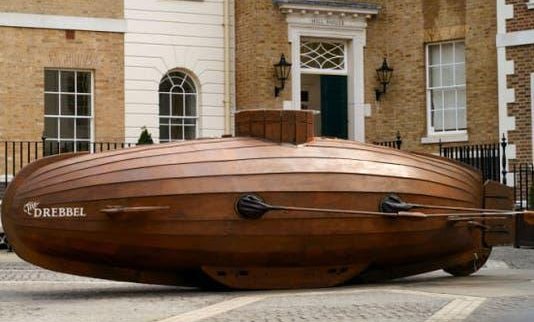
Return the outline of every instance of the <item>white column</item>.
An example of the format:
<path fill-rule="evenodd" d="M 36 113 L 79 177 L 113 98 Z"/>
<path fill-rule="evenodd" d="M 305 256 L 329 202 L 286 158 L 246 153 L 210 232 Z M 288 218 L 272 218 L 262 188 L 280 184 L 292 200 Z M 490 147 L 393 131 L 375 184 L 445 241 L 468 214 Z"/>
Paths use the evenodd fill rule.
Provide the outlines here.
<path fill-rule="evenodd" d="M 291 55 L 292 63 L 291 77 L 292 85 L 292 104 L 288 106 L 284 105 L 284 110 L 290 106 L 293 110 L 301 110 L 301 81 L 300 58 L 300 44 L 301 40 L 300 33 L 296 32 L 292 32 L 290 40 L 292 45 L 291 49 L 292 51 Z"/>
<path fill-rule="evenodd" d="M 364 142 L 365 140 L 365 115 L 364 92 L 364 40 L 358 37 L 359 38 L 353 38 L 349 45 L 348 66 L 348 108 L 349 130 L 348 128 L 349 139 Z"/>

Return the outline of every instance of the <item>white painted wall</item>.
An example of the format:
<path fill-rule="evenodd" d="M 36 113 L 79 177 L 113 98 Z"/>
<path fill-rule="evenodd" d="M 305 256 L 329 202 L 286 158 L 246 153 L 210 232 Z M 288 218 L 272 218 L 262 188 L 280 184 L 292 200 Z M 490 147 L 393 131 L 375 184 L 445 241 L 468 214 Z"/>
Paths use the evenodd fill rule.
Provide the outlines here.
<path fill-rule="evenodd" d="M 513 5 L 507 5 L 505 0 L 496 0 L 497 4 L 497 34 L 496 39 L 497 45 L 498 67 L 499 119 L 499 134 L 501 135 L 505 134 L 508 138 L 508 132 L 516 129 L 515 116 L 509 116 L 507 105 L 515 101 L 515 92 L 513 88 L 507 88 L 507 75 L 514 74 L 515 69 L 514 62 L 506 59 L 506 48 L 503 44 L 503 39 L 506 38 L 506 20 L 514 17 Z M 516 145 L 508 144 L 507 151 L 508 165 L 509 161 L 516 158 Z M 513 186 L 514 174 L 508 171 L 507 181 L 508 185 Z"/>
<path fill-rule="evenodd" d="M 199 125 L 198 137 L 220 137 L 224 131 L 224 59 L 223 0 L 185 0 L 125 0 L 125 19 L 127 23 L 127 31 L 125 35 L 125 137 L 128 142 L 137 142 L 142 126 L 146 126 L 154 139 L 159 139 L 159 103 L 158 90 L 160 79 L 171 69 L 181 69 L 187 71 L 196 79 L 199 93 Z M 231 41 L 232 58 L 234 51 L 234 41 Z M 234 21 L 232 8 L 231 16 L 232 26 Z M 232 80 L 236 78 L 232 69 Z M 232 103 L 236 100 L 232 92 Z"/>

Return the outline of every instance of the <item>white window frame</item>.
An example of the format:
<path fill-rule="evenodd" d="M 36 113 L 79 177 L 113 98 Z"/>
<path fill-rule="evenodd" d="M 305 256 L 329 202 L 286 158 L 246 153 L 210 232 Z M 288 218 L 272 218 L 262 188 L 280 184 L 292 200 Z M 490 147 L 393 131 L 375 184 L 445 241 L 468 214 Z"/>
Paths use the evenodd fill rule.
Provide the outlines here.
<path fill-rule="evenodd" d="M 199 87 L 193 76 L 188 72 L 181 70 L 170 70 L 162 77 L 158 86 L 162 84 L 165 78 L 169 78 L 173 85 L 169 92 L 162 92 L 158 90 L 158 126 L 160 129 L 159 141 L 163 143 L 171 142 L 175 142 L 186 141 L 185 136 L 185 130 L 186 126 L 182 121 L 182 139 L 180 140 L 173 139 L 171 136 L 172 132 L 170 124 L 169 126 L 168 139 L 161 139 L 161 118 L 165 118 L 179 120 L 184 120 L 190 119 L 195 120 L 195 128 L 194 139 L 198 138 L 199 134 L 199 108 L 200 110 L 199 101 L 199 93 L 198 89 Z M 184 114 L 186 109 L 185 105 L 186 103 L 185 96 L 195 96 L 195 111 L 196 116 L 185 116 L 187 115 L 177 116 L 172 116 L 172 89 L 177 86 L 172 80 L 169 75 L 172 73 L 181 73 L 185 75 L 184 82 L 189 78 L 194 87 L 194 93 L 186 93 L 185 90 L 183 94 L 184 96 Z M 162 94 L 169 94 L 169 115 L 164 115 L 160 114 L 161 105 L 160 96 Z"/>
<path fill-rule="evenodd" d="M 77 142 L 86 142 L 88 145 L 88 150 L 92 151 L 93 148 L 91 143 L 94 142 L 94 98 L 95 94 L 94 79 L 94 70 L 78 69 L 54 68 L 45 68 L 43 72 L 50 71 L 58 71 L 58 92 L 48 91 L 44 90 L 44 95 L 49 94 L 59 94 L 58 110 L 61 114 L 61 95 L 66 94 L 75 95 L 75 115 L 64 115 L 60 114 L 56 115 L 44 114 L 44 118 L 58 118 L 58 131 L 59 137 L 55 138 L 47 138 L 48 141 L 58 142 L 60 147 L 63 141 L 74 141 L 74 152 L 77 152 Z M 88 139 L 76 139 L 76 121 L 74 121 L 74 138 L 61 138 L 61 124 L 60 120 L 63 118 L 68 119 L 89 119 L 89 128 L 90 134 Z M 61 87 L 61 72 L 65 72 L 63 71 L 75 72 L 75 92 L 62 92 Z M 78 85 L 77 82 L 77 72 L 91 73 L 91 93 L 78 93 L 77 90 Z M 78 103 L 77 96 L 90 96 L 90 104 L 91 116 L 77 116 L 78 108 Z M 43 83 L 45 89 L 47 85 Z"/>
<path fill-rule="evenodd" d="M 436 88 L 430 86 L 430 76 L 431 68 L 437 65 L 430 65 L 430 57 L 429 48 L 432 46 L 450 44 L 463 43 L 465 49 L 465 39 L 461 40 L 447 41 L 426 44 L 425 48 L 426 62 L 425 71 L 426 69 L 426 90 L 427 104 L 426 108 L 427 114 L 427 131 L 428 135 L 437 137 L 442 136 L 457 136 L 462 137 L 467 135 L 467 129 L 459 130 L 451 130 L 435 131 L 432 125 L 432 100 L 431 91 Z M 465 51 L 464 52 L 464 70 L 466 81 L 463 85 L 454 85 L 448 88 L 456 90 L 462 89 L 466 90 L 467 76 L 466 70 Z M 453 65 L 456 64 L 456 53 L 453 49 Z M 466 124 L 467 122 L 467 112 L 468 108 L 467 103 L 467 91 L 466 93 L 466 104 L 465 108 L 466 112 Z M 443 77 L 443 73 L 440 71 L 440 77 Z M 440 88 L 447 88 L 444 86 L 440 86 Z M 441 59 L 440 60 L 440 66 L 442 66 Z M 442 53 L 440 48 L 440 57 Z"/>
<path fill-rule="evenodd" d="M 299 62 L 300 66 L 299 66 L 301 74 L 329 75 L 348 75 L 348 55 L 347 53 L 348 49 L 348 45 L 346 39 L 341 39 L 306 37 L 302 37 L 300 41 L 299 48 Z M 342 43 L 344 48 L 343 50 L 344 54 L 343 61 L 344 59 L 343 69 L 330 69 L 308 68 L 302 67 L 302 62 L 301 53 L 302 43 L 307 41 L 320 42 L 329 42 Z"/>

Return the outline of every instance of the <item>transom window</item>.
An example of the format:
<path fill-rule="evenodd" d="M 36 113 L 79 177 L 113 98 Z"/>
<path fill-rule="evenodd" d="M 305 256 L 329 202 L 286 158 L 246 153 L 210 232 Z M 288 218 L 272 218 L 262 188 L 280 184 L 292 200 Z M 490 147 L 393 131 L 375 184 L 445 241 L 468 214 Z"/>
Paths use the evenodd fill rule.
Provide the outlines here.
<path fill-rule="evenodd" d="M 463 41 L 454 41 L 427 45 L 427 92 L 429 128 L 429 133 L 463 132 L 467 129 L 466 120 L 466 87 L 465 64 L 465 45 Z"/>
<path fill-rule="evenodd" d="M 176 71 L 166 74 L 162 79 L 159 86 L 160 132 L 160 141 L 165 142 L 195 139 L 197 128 L 197 92 L 195 84 L 192 78 L 185 73 Z"/>
<path fill-rule="evenodd" d="M 47 153 L 54 154 L 60 152 L 68 152 L 85 151 L 89 149 L 92 133 L 92 121 L 93 87 L 92 72 L 88 71 L 69 70 L 47 69 L 44 76 L 45 98 L 44 108 L 45 124 L 44 134 L 47 138 L 47 142 L 58 142 L 45 147 L 48 149 Z"/>
<path fill-rule="evenodd" d="M 301 68 L 302 72 L 322 72 L 327 71 L 336 72 L 346 72 L 346 44 L 344 41 L 324 40 L 302 39 L 301 44 L 300 52 Z"/>

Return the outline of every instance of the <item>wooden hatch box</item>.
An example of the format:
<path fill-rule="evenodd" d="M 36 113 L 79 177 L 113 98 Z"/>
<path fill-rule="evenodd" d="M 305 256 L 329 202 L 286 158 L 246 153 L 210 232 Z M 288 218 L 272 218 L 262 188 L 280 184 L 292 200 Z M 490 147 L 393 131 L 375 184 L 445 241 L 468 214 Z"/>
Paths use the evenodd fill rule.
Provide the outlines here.
<path fill-rule="evenodd" d="M 249 137 L 264 138 L 274 142 L 295 144 L 298 145 L 313 141 L 314 136 L 313 111 L 287 110 L 273 110 L 257 109 L 255 110 L 245 110 L 237 112 L 235 116 L 236 130 L 236 136 L 241 137 Z"/>

